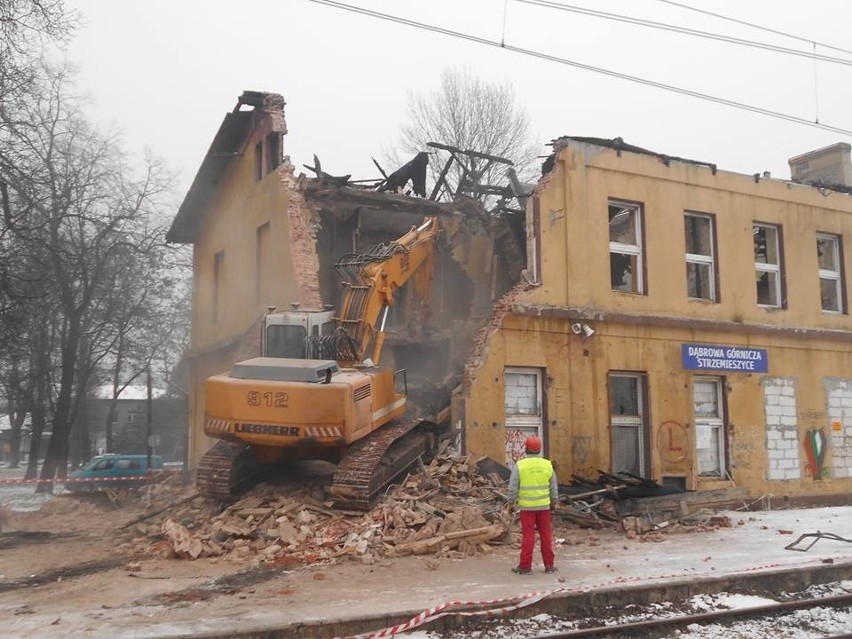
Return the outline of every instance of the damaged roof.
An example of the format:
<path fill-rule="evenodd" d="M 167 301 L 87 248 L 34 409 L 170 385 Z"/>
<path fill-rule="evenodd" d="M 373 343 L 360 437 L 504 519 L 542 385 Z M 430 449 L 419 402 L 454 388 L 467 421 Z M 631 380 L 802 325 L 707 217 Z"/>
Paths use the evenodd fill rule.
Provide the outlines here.
<path fill-rule="evenodd" d="M 550 145 L 555 151 L 542 163 L 542 175 L 547 174 L 553 169 L 558 152 L 572 141 L 613 149 L 619 152 L 624 151 L 657 157 L 667 167 L 672 161 L 710 168 L 715 176 L 717 169 L 717 164 L 684 158 L 660 153 L 626 143 L 620 136 L 612 139 L 604 138 L 577 136 L 562 136 L 551 141 Z M 852 187 L 839 183 L 820 180 L 799 180 L 793 179 L 789 182 L 826 191 L 832 191 L 852 195 Z M 755 179 L 759 179 L 759 174 L 754 174 Z"/>
<path fill-rule="evenodd" d="M 201 215 L 216 195 L 219 180 L 234 159 L 241 154 L 246 141 L 250 136 L 259 115 L 265 111 L 283 110 L 285 103 L 283 97 L 278 94 L 254 91 L 244 91 L 233 110 L 226 114 L 176 215 L 166 236 L 167 242 L 190 243 L 194 241 Z M 254 107 L 244 110 L 243 106 Z"/>
<path fill-rule="evenodd" d="M 710 168 L 714 175 L 717 171 L 717 164 L 664 154 L 626 143 L 620 136 L 612 139 L 604 138 L 576 136 L 563 136 L 550 141 L 555 153 L 544 162 L 543 173 L 548 172 L 555 160 L 555 154 L 567 145 L 569 141 L 576 141 L 582 143 L 614 149 L 619 152 L 624 151 L 657 157 L 663 164 L 668 165 L 672 161 Z"/>

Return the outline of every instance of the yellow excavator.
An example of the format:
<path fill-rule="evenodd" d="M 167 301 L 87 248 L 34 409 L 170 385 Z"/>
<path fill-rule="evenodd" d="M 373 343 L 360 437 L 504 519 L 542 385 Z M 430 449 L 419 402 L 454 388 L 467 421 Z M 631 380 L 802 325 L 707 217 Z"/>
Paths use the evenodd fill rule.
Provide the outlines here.
<path fill-rule="evenodd" d="M 228 502 L 263 478 L 264 474 L 299 460 L 322 459 L 338 464 L 329 490 L 337 507 L 366 509 L 380 491 L 422 456 L 435 451 L 450 434 L 448 410 L 427 419 L 407 419 L 407 392 L 405 372 L 380 366 L 387 317 L 399 288 L 412 279 L 416 298 L 427 299 L 431 291 L 439 227 L 437 218 L 430 217 L 394 242 L 378 245 L 365 254 L 343 256 L 335 265 L 345 287 L 339 311 L 294 310 L 267 315 L 264 328 L 263 356 L 235 363 L 230 371 L 207 379 L 204 433 L 220 440 L 201 458 L 195 480 L 202 496 Z"/>

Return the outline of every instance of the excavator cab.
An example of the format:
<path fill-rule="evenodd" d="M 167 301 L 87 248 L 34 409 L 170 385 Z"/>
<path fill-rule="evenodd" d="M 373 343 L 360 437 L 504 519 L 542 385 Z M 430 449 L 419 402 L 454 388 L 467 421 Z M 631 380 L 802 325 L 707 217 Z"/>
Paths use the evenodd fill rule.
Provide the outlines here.
<path fill-rule="evenodd" d="M 267 314 L 265 318 L 262 349 L 263 356 L 270 357 L 301 359 L 313 359 L 309 345 L 312 339 L 331 335 L 334 331 L 333 311 L 294 310 Z"/>

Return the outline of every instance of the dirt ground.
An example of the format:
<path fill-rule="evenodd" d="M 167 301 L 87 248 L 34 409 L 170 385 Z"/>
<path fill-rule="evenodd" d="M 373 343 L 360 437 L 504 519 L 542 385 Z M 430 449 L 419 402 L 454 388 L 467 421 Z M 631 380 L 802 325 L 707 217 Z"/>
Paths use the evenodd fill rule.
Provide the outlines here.
<path fill-rule="evenodd" d="M 428 602 L 442 598 L 440 583 L 456 583 L 473 574 L 494 571 L 506 576 L 496 580 L 495 596 L 505 595 L 507 586 L 515 587 L 509 569 L 516 562 L 518 549 L 516 534 L 482 547 L 472 556 L 378 557 L 365 564 L 364 557 L 349 554 L 330 560 L 300 562 L 231 553 L 222 556 L 185 559 L 170 557 L 164 540 L 150 534 L 149 520 L 137 521 L 142 515 L 158 510 L 146 504 L 143 494 L 96 493 L 84 495 L 60 494 L 33 512 L 8 512 L 0 541 L 0 617 L 13 620 L 11 637 L 46 637 L 63 628 L 65 636 L 106 636 L 108 627 L 110 636 L 169 636 L 174 634 L 215 632 L 244 618 L 254 624 L 281 623 L 283 606 L 294 620 L 304 621 L 381 612 L 383 606 L 406 610 L 399 594 L 417 592 Z M 554 532 L 559 546 L 599 546 L 603 537 L 614 543 L 624 535 L 613 530 L 587 531 L 557 523 Z M 372 591 L 372 609 L 360 601 L 362 591 L 351 587 L 354 582 Z M 193 491 L 187 487 L 171 499 L 176 504 Z M 565 577 L 548 575 L 548 583 L 559 584 Z"/>
<path fill-rule="evenodd" d="M 508 571 L 517 561 L 518 545 L 516 533 L 478 545 L 472 553 L 449 552 L 396 558 L 372 552 L 345 552 L 324 560 L 314 552 L 264 555 L 264 550 L 237 552 L 241 545 L 222 555 L 187 559 L 174 558 L 160 522 L 172 515 L 196 535 L 204 528 L 196 524 L 216 514 L 188 509 L 191 487 L 165 488 L 148 504 L 144 492 L 56 496 L 33 512 L 8 512 L 0 540 L 0 636 L 31 639 L 56 636 L 89 638 L 221 636 L 225 633 L 355 617 L 420 611 L 447 601 L 487 601 L 534 591 L 588 589 L 670 579 L 695 578 L 770 567 L 852 561 L 849 544 L 824 541 L 810 553 L 796 553 L 783 549 L 796 535 L 823 530 L 849 537 L 852 507 L 748 513 L 728 511 L 731 527 L 673 525 L 662 531 L 633 539 L 617 529 L 586 530 L 569 523 L 556 523 L 554 534 L 559 572 L 546 576 L 536 555 L 533 575 L 517 576 Z M 370 530 L 354 514 L 347 519 L 351 530 Z M 148 519 L 139 519 L 162 508 L 165 499 L 166 510 Z M 319 519 L 308 524 L 320 530 Z"/>

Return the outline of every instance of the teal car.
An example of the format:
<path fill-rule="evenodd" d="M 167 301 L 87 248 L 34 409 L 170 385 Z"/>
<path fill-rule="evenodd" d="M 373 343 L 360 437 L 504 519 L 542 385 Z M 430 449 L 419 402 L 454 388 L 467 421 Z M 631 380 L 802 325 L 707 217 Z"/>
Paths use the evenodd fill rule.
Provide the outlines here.
<path fill-rule="evenodd" d="M 106 454 L 95 457 L 82 468 L 71 472 L 65 483 L 66 490 L 77 492 L 118 488 L 138 487 L 144 484 L 149 470 L 147 455 Z M 150 471 L 163 470 L 163 462 L 161 456 L 153 455 L 151 459 Z"/>

